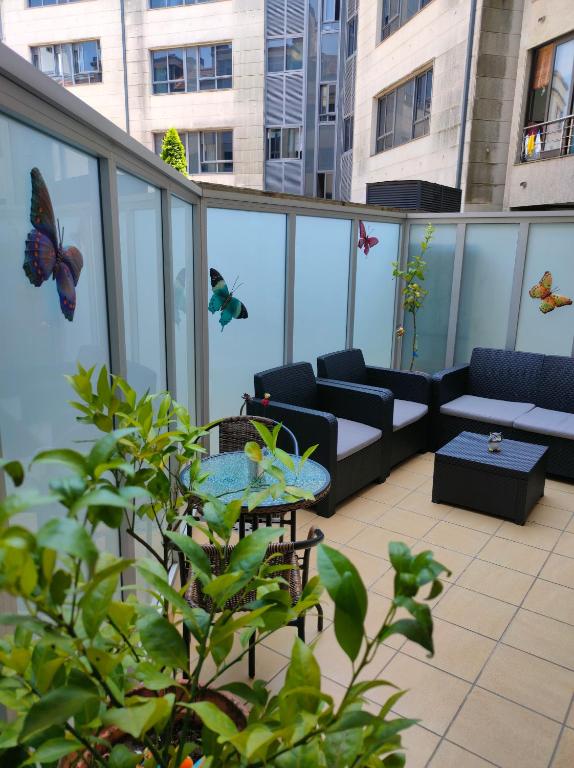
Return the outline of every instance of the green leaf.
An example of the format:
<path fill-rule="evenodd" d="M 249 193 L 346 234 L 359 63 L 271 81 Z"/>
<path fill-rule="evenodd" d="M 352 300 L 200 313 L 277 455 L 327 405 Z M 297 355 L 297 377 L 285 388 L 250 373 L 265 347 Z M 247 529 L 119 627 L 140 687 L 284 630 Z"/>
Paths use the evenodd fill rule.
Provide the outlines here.
<path fill-rule="evenodd" d="M 21 462 L 14 460 L 8 460 L 0 459 L 0 466 L 10 477 L 15 486 L 20 486 L 24 479 L 24 472 Z"/>
<path fill-rule="evenodd" d="M 127 567 L 128 563 L 121 563 L 116 565 L 116 570 L 106 577 L 95 580 L 89 585 L 80 602 L 82 621 L 85 631 L 89 638 L 94 638 L 107 614 L 109 606 L 117 587 L 119 572 Z"/>
<path fill-rule="evenodd" d="M 379 642 L 383 642 L 389 637 L 394 634 L 399 634 L 428 650 L 430 654 L 434 654 L 434 649 L 432 637 L 425 628 L 414 619 L 408 619 L 400 619 L 394 622 L 378 635 Z"/>
<path fill-rule="evenodd" d="M 280 528 L 260 528 L 250 535 L 242 538 L 234 548 L 230 558 L 229 565 L 230 571 L 237 571 L 241 572 L 247 576 L 251 576 L 256 574 L 265 558 L 268 546 L 271 541 L 278 538 L 284 533 L 284 529 Z"/>
<path fill-rule="evenodd" d="M 312 693 L 301 693 L 294 697 L 289 698 L 288 706 L 294 717 L 297 717 L 297 712 L 301 709 L 315 714 L 320 700 L 319 696 L 321 681 L 321 674 L 319 665 L 313 654 L 312 649 L 297 637 L 292 648 L 290 664 L 287 670 L 285 681 L 280 696 L 285 692 L 300 688 L 315 689 L 316 695 Z"/>
<path fill-rule="evenodd" d="M 225 714 L 214 704 L 210 702 L 197 702 L 189 705 L 189 708 L 196 712 L 206 727 L 215 733 L 219 734 L 218 742 L 223 743 L 238 733 L 237 728 L 231 719 Z"/>
<path fill-rule="evenodd" d="M 413 560 L 410 548 L 405 544 L 401 542 L 390 542 L 388 548 L 390 561 L 394 569 L 398 572 L 409 571 Z"/>
<path fill-rule="evenodd" d="M 266 425 L 260 422 L 255 420 L 249 421 L 259 434 L 265 445 L 268 449 L 272 450 L 274 446 L 274 441 L 273 436 L 271 432 Z"/>
<path fill-rule="evenodd" d="M 108 768 L 135 768 L 139 763 L 141 759 L 141 755 L 134 755 L 124 744 L 117 744 L 112 750 L 108 759 Z"/>
<path fill-rule="evenodd" d="M 189 536 L 175 532 L 167 531 L 166 535 L 180 550 L 192 565 L 195 575 L 205 584 L 211 580 L 212 576 L 212 570 L 209 558 L 202 546 L 201 546 Z"/>
<path fill-rule="evenodd" d="M 114 725 L 135 738 L 138 738 L 155 726 L 165 722 L 171 713 L 175 699 L 174 694 L 167 694 L 162 697 L 155 697 L 146 700 L 141 697 L 130 697 L 126 700 L 132 704 L 123 708 L 109 709 L 102 715 L 102 722 L 106 725 Z"/>
<path fill-rule="evenodd" d="M 290 454 L 279 448 L 275 448 L 274 453 L 277 458 L 286 466 L 292 471 L 295 471 L 295 465 L 293 459 Z"/>
<path fill-rule="evenodd" d="M 154 660 L 161 665 L 188 670 L 188 655 L 184 641 L 174 625 L 161 615 L 150 613 L 138 621 L 138 627 L 142 644 L 146 650 Z"/>
<path fill-rule="evenodd" d="M 263 454 L 261 448 L 257 442 L 250 441 L 245 444 L 244 452 L 252 462 L 260 462 L 263 458 Z"/>
<path fill-rule="evenodd" d="M 82 743 L 72 738 L 62 738 L 51 739 L 45 742 L 38 747 L 30 758 L 29 758 L 21 765 L 36 765 L 39 763 L 52 763 L 73 752 L 85 749 Z"/>
<path fill-rule="evenodd" d="M 93 703 L 98 701 L 97 695 L 95 698 L 93 691 L 82 688 L 67 686 L 52 690 L 31 706 L 25 718 L 20 738 L 21 742 L 29 740 L 55 725 L 63 725 L 69 718 L 74 716 Z"/>
<path fill-rule="evenodd" d="M 86 459 L 79 453 L 70 449 L 54 449 L 52 450 L 44 451 L 37 454 L 32 460 L 32 464 L 45 463 L 60 463 L 72 469 L 83 476 L 88 472 Z"/>
<path fill-rule="evenodd" d="M 83 526 L 75 520 L 68 518 L 52 518 L 41 527 L 37 535 L 38 546 L 53 549 L 59 552 L 64 552 L 75 557 L 86 561 L 90 566 L 94 565 L 98 558 L 98 551 L 91 538 Z"/>

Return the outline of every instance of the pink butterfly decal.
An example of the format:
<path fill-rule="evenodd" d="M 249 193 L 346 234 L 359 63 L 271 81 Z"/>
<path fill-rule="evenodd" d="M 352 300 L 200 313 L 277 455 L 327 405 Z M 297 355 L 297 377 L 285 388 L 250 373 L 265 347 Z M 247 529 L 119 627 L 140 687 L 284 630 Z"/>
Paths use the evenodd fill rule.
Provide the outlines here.
<path fill-rule="evenodd" d="M 358 244 L 358 248 L 362 250 L 367 256 L 371 248 L 378 244 L 379 240 L 375 237 L 368 237 L 365 226 L 363 222 L 359 220 L 359 228 L 360 238 Z"/>
<path fill-rule="evenodd" d="M 27 235 L 23 268 L 32 285 L 39 287 L 52 276 L 56 283 L 59 296 L 61 310 L 67 320 L 72 322 L 76 305 L 76 288 L 83 265 L 83 256 L 75 246 L 64 247 L 63 236 L 56 221 L 48 189 L 40 172 L 36 167 L 31 170 L 32 190 L 30 220 L 34 228 Z"/>

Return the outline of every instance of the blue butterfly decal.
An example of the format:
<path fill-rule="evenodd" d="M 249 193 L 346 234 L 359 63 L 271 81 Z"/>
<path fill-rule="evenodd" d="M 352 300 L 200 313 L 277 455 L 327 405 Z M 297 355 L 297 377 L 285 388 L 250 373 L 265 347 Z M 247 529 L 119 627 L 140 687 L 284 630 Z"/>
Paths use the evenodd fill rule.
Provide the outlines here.
<path fill-rule="evenodd" d="M 233 290 L 230 291 L 225 281 L 219 272 L 215 268 L 210 268 L 210 278 L 213 294 L 209 302 L 208 308 L 211 313 L 221 312 L 219 320 L 222 332 L 227 324 L 233 319 L 245 319 L 249 316 L 245 305 L 238 299 L 233 296 Z"/>

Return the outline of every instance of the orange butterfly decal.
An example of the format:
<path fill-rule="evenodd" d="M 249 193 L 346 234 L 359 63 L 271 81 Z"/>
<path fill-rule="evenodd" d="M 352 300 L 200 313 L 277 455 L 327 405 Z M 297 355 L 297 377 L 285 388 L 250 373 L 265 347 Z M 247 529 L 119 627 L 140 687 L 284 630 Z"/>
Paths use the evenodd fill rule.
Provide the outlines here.
<path fill-rule="evenodd" d="M 557 307 L 572 305 L 573 302 L 571 298 L 557 294 L 552 292 L 552 274 L 547 270 L 542 277 L 539 283 L 530 289 L 529 294 L 532 298 L 542 299 L 539 308 L 541 312 L 545 314 L 552 311 Z"/>

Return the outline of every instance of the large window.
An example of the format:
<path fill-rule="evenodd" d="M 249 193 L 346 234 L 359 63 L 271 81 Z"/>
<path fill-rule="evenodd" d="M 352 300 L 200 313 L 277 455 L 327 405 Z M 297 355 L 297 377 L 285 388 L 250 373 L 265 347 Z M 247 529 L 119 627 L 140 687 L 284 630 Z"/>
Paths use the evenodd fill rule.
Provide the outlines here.
<path fill-rule="evenodd" d="M 383 40 L 396 31 L 402 26 L 421 9 L 428 5 L 431 0 L 383 0 L 382 7 L 382 18 L 381 39 Z"/>
<path fill-rule="evenodd" d="M 151 52 L 152 62 L 152 71 L 153 93 L 158 94 L 192 92 L 205 90 L 228 89 L 232 87 L 232 43 L 221 43 L 213 45 L 157 50 Z"/>
<path fill-rule="evenodd" d="M 317 174 L 317 190 L 316 197 L 324 199 L 333 199 L 333 172 L 321 172 Z"/>
<path fill-rule="evenodd" d="M 233 173 L 233 130 L 212 130 L 206 131 L 178 132 L 185 148 L 189 174 L 210 173 Z M 160 155 L 163 138 L 163 134 L 154 134 L 154 146 L 156 153 Z"/>
<path fill-rule="evenodd" d="M 357 15 L 355 14 L 348 20 L 347 25 L 347 57 L 349 57 L 356 52 L 357 44 Z"/>
<path fill-rule="evenodd" d="M 61 4 L 66 4 L 70 2 L 74 2 L 77 0 L 28 0 L 28 7 L 38 7 L 54 5 Z"/>
<path fill-rule="evenodd" d="M 214 0 L 149 0 L 149 7 L 153 9 L 158 8 L 163 8 L 179 6 L 186 5 L 190 5 L 208 2 L 212 2 Z"/>
<path fill-rule="evenodd" d="M 353 138 L 354 122 L 354 118 L 352 115 L 344 118 L 343 135 L 343 151 L 346 152 L 353 148 Z"/>
<path fill-rule="evenodd" d="M 303 61 L 303 37 L 288 37 L 286 38 L 272 38 L 267 41 L 267 72 L 278 72 L 298 70 L 302 69 Z"/>
<path fill-rule="evenodd" d="M 320 84 L 319 113 L 319 122 L 334 122 L 336 119 L 336 107 L 337 87 L 335 83 Z"/>
<path fill-rule="evenodd" d="M 99 40 L 90 40 L 85 41 L 46 45 L 31 48 L 33 65 L 48 76 L 66 86 L 95 83 L 102 82 L 102 72 L 100 46 Z"/>
<path fill-rule="evenodd" d="M 266 156 L 267 160 L 297 159 L 301 159 L 302 154 L 301 147 L 301 126 L 295 127 L 275 127 L 267 128 L 267 145 Z"/>
<path fill-rule="evenodd" d="M 378 102 L 376 148 L 377 153 L 405 143 L 412 139 L 428 134 L 430 129 L 430 117 L 432 90 L 432 68 L 424 73 L 411 79 L 379 98 Z"/>

